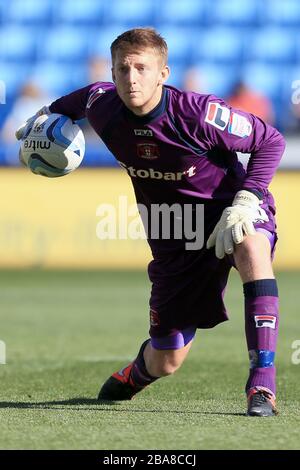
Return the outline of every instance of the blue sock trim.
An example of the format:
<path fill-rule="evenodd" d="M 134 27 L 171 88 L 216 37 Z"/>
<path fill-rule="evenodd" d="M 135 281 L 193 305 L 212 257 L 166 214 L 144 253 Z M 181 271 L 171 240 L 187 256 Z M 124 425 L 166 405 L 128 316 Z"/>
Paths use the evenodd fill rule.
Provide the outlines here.
<path fill-rule="evenodd" d="M 265 368 L 272 367 L 274 366 L 275 352 L 267 350 L 250 350 L 249 353 L 250 365 L 250 369 L 261 368 Z"/>
<path fill-rule="evenodd" d="M 250 282 L 248 282 L 243 285 L 244 295 L 246 298 L 250 298 L 262 296 L 271 296 L 278 297 L 278 291 L 276 279 L 264 279 L 262 280 L 258 280 Z"/>

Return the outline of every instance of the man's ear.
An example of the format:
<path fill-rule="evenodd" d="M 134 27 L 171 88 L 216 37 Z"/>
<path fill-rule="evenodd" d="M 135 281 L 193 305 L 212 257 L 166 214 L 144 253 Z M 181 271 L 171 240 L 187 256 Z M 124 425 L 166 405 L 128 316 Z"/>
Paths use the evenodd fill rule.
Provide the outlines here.
<path fill-rule="evenodd" d="M 158 84 L 161 85 L 167 80 L 170 74 L 170 70 L 169 66 L 165 65 L 162 70 L 160 76 L 161 74 Z"/>
<path fill-rule="evenodd" d="M 112 74 L 112 79 L 114 83 L 115 81 L 115 76 L 114 69 L 112 66 L 111 70 Z"/>

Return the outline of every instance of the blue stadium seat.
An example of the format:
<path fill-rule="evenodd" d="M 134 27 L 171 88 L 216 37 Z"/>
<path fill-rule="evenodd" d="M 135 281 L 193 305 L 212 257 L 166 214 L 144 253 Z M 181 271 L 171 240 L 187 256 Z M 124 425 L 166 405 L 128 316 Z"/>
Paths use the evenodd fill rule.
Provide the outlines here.
<path fill-rule="evenodd" d="M 56 28 L 52 28 L 45 36 L 43 41 L 38 44 L 38 56 L 39 60 L 50 60 L 61 62 L 72 62 L 81 61 L 87 57 L 88 47 L 88 30 L 85 28 L 80 29 L 75 27 L 65 27 L 61 26 Z"/>
<path fill-rule="evenodd" d="M 1 0 L 0 1 L 0 26 L 4 21 L 5 14 L 7 10 L 7 5 L 5 1 Z"/>
<path fill-rule="evenodd" d="M 103 22 L 104 10 L 104 2 L 97 0 L 65 0 L 59 2 L 55 9 L 53 13 L 53 19 L 55 23 L 59 22 L 67 25 L 70 24 L 85 24 L 89 25 L 100 24 Z"/>
<path fill-rule="evenodd" d="M 265 95 L 271 99 L 275 99 L 280 96 L 282 89 L 282 85 L 284 70 L 282 67 L 269 65 L 262 63 L 263 64 L 253 63 L 248 63 L 241 71 L 241 77 L 244 82 L 250 87 L 260 92 Z"/>
<path fill-rule="evenodd" d="M 243 47 L 244 37 L 242 31 L 223 27 L 214 27 L 216 28 L 208 29 L 197 37 L 193 36 L 193 51 L 190 52 L 196 61 L 208 61 L 226 64 L 239 64 L 243 58 Z"/>
<path fill-rule="evenodd" d="M 213 94 L 221 98 L 225 99 L 230 95 L 235 84 L 238 78 L 238 71 L 236 66 L 218 64 L 204 63 L 200 63 L 198 65 L 200 80 L 201 85 L 202 83 L 202 93 Z"/>
<path fill-rule="evenodd" d="M 113 26 L 109 27 L 102 27 L 98 29 L 96 33 L 89 35 L 89 50 L 88 52 L 90 56 L 98 56 L 98 55 L 103 57 L 110 58 L 110 49 L 111 43 L 115 40 L 117 36 L 123 33 L 127 28 L 122 24 Z"/>
<path fill-rule="evenodd" d="M 161 25 L 159 31 L 164 38 L 167 42 L 168 46 L 169 58 L 170 62 L 176 62 L 188 65 L 191 60 L 191 51 L 192 45 L 194 41 L 195 36 L 194 29 L 185 27 L 173 27 L 169 25 Z"/>
<path fill-rule="evenodd" d="M 122 24 L 126 24 L 131 27 L 146 26 L 153 24 L 154 14 L 154 4 L 156 0 L 110 0 L 110 1 L 105 2 L 104 22 L 108 25 L 121 23 Z"/>
<path fill-rule="evenodd" d="M 38 42 L 38 38 L 39 34 L 29 27 L 15 26 L 7 26 L 0 29 L 0 60 L 9 60 L 13 61 L 18 60 L 23 61 L 32 60 L 35 58 L 36 50 L 36 43 Z"/>
<path fill-rule="evenodd" d="M 249 35 L 247 50 L 248 60 L 259 61 L 263 61 L 267 63 L 280 64 L 292 63 L 295 59 L 296 53 L 296 37 L 292 30 L 284 30 L 280 28 L 267 27 Z"/>
<path fill-rule="evenodd" d="M 206 0 L 165 0 L 156 3 L 156 22 L 158 30 L 160 30 L 160 23 L 166 23 L 174 25 L 183 24 L 189 26 L 189 25 L 202 24 L 206 23 L 207 19 L 206 13 L 208 10 L 209 2 Z"/>
<path fill-rule="evenodd" d="M 264 18 L 264 22 L 267 24 L 271 24 L 287 26 L 291 26 L 291 27 L 300 25 L 300 4 L 299 0 L 264 0 L 261 10 L 261 14 Z"/>
<path fill-rule="evenodd" d="M 177 88 L 182 89 L 183 87 L 183 81 L 186 68 L 184 65 L 176 63 L 169 63 L 170 69 L 170 76 L 167 81 L 166 84 L 167 85 L 173 86 Z"/>
<path fill-rule="evenodd" d="M 67 65 L 49 62 L 39 62 L 34 68 L 31 75 L 31 78 L 39 83 L 48 94 L 54 97 L 58 97 L 71 92 L 87 84 L 85 81 L 85 64 L 80 63 L 76 65 L 67 64 Z"/>
<path fill-rule="evenodd" d="M 216 0 L 210 3 L 210 9 L 209 14 L 212 25 L 218 24 L 229 25 L 236 25 L 241 27 L 249 25 L 250 26 L 257 24 L 259 17 L 259 11 L 258 7 L 260 0 Z"/>
<path fill-rule="evenodd" d="M 29 79 L 31 68 L 31 63 L 27 64 L 28 63 L 19 64 L 21 63 L 14 63 L 0 62 L 0 80 L 4 82 L 6 90 L 6 101 L 10 99 L 11 97 L 15 98 L 19 90 L 22 86 L 25 81 Z"/>
<path fill-rule="evenodd" d="M 119 167 L 119 164 L 116 159 L 107 148 L 103 142 L 99 138 L 99 142 L 95 143 L 89 143 L 87 139 L 86 152 L 83 161 L 82 166 L 86 166 L 90 167 L 101 166 L 101 167 L 110 166 Z"/>
<path fill-rule="evenodd" d="M 6 5 L 5 20 L 10 23 L 17 23 L 26 25 L 35 24 L 41 25 L 40 24 L 48 22 L 51 10 L 52 0 L 45 0 L 41 1 L 35 0 L 10 0 L 9 2 L 5 2 Z"/>
<path fill-rule="evenodd" d="M 296 36 L 296 58 L 291 65 L 299 65 L 300 63 L 300 30 Z"/>

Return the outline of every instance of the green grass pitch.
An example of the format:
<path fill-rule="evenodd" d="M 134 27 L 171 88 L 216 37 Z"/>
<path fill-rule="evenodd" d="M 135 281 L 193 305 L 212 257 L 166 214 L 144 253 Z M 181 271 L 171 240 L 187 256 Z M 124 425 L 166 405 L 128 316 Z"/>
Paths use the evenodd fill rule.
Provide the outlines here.
<path fill-rule="evenodd" d="M 300 365 L 292 364 L 292 342 L 300 338 L 299 321 L 300 273 L 279 273 L 278 278 L 281 297 L 281 326 L 277 358 L 278 378 L 278 404 L 280 415 L 275 418 L 251 418 L 245 416 L 245 398 L 243 390 L 249 368 L 243 328 L 243 302 L 241 285 L 236 273 L 232 274 L 226 298 L 231 320 L 211 330 L 199 330 L 190 354 L 181 369 L 173 376 L 159 380 L 130 402 L 113 403 L 109 405 L 99 404 L 95 400 L 100 386 L 109 375 L 132 359 L 148 332 L 148 300 L 150 287 L 145 272 L 113 272 L 1 271 L 0 276 L 1 322 L 0 339 L 6 343 L 7 363 L 0 366 L 1 387 L 0 410 L 0 449 L 201 449 L 299 449 L 300 405 L 299 383 Z"/>

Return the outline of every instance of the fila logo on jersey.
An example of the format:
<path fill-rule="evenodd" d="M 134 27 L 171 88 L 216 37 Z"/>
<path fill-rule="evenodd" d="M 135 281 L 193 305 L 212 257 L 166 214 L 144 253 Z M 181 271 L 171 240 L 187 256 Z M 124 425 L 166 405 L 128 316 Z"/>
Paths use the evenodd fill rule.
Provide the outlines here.
<path fill-rule="evenodd" d="M 134 134 L 137 136 L 147 136 L 152 137 L 153 135 L 153 134 L 152 130 L 142 129 L 134 129 Z"/>
<path fill-rule="evenodd" d="M 96 100 L 102 96 L 105 92 L 102 88 L 99 88 L 92 92 L 88 99 L 88 100 L 86 108 L 89 109 Z"/>
<path fill-rule="evenodd" d="M 153 143 L 139 143 L 141 144 L 137 144 L 137 153 L 139 157 L 150 160 L 155 159 L 159 157 L 159 150 L 157 145 Z"/>
<path fill-rule="evenodd" d="M 254 317 L 256 325 L 256 328 L 260 328 L 265 327 L 273 329 L 275 329 L 276 323 L 276 317 L 272 315 L 255 315 Z"/>
<path fill-rule="evenodd" d="M 226 107 L 222 106 L 218 103 L 209 103 L 208 109 L 206 114 L 205 121 L 206 122 L 221 130 L 225 129 L 229 121 L 230 114 L 230 110 Z"/>

